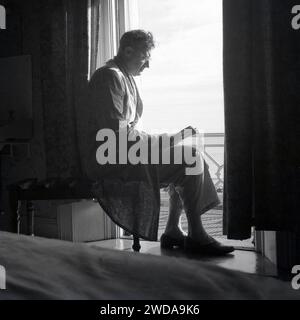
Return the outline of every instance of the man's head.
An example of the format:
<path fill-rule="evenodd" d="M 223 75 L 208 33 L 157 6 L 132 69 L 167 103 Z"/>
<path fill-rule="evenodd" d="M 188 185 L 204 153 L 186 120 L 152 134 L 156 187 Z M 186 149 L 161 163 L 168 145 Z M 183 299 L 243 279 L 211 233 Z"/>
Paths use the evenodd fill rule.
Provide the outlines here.
<path fill-rule="evenodd" d="M 130 74 L 134 76 L 140 75 L 144 69 L 149 67 L 149 62 L 151 51 L 155 46 L 153 36 L 151 32 L 147 32 L 143 30 L 132 30 L 123 34 L 120 40 L 120 44 L 118 54 L 118 56 L 122 61 Z"/>

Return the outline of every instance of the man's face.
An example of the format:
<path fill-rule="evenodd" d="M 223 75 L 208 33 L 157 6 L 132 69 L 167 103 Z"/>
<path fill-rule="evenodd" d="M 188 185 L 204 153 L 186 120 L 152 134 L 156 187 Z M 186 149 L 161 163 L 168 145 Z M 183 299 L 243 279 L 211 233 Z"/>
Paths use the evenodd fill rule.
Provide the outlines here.
<path fill-rule="evenodd" d="M 134 76 L 138 76 L 142 73 L 145 68 L 149 68 L 149 62 L 151 54 L 150 51 L 145 51 L 134 49 L 130 47 L 129 47 L 125 49 L 125 52 L 127 59 L 126 58 L 127 69 L 130 74 Z"/>

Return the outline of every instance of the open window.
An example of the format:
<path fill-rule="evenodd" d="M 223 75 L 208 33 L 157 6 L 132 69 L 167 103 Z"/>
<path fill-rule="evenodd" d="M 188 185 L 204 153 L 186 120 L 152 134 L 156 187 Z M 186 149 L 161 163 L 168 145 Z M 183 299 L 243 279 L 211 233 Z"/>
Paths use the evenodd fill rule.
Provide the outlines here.
<path fill-rule="evenodd" d="M 139 0 L 139 27 L 153 32 L 157 45 L 153 52 L 149 70 L 144 71 L 140 84 L 143 101 L 145 106 L 142 121 L 142 129 L 160 132 L 172 130 L 176 132 L 190 125 L 197 127 L 204 135 L 204 156 L 209 168 L 210 173 L 222 204 L 203 215 L 203 224 L 210 235 L 223 241 L 230 242 L 223 234 L 223 195 L 224 173 L 224 108 L 223 85 L 223 14 L 222 1 L 216 0 L 190 0 L 185 2 L 180 0 Z M 161 195 L 161 208 L 159 237 L 164 230 L 168 214 L 168 194 L 162 190 Z M 252 238 L 246 241 L 232 241 L 232 245 L 253 248 Z M 183 229 L 187 230 L 187 221 L 184 214 L 182 220 Z"/>

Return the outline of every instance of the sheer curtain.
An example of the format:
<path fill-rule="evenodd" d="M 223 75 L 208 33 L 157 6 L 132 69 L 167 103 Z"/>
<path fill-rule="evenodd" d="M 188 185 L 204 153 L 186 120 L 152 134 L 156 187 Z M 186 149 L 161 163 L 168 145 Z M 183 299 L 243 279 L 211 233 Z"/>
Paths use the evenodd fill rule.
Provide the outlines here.
<path fill-rule="evenodd" d="M 138 0 L 88 0 L 88 17 L 89 51 L 89 79 L 94 72 L 117 54 L 119 40 L 125 31 L 138 28 Z M 120 228 L 118 227 L 104 213 L 103 217 L 106 224 L 106 230 L 111 230 L 111 236 L 119 238 L 122 233 Z M 109 235 L 106 233 L 105 237 Z"/>
<path fill-rule="evenodd" d="M 119 39 L 125 31 L 138 28 L 138 0 L 89 0 L 89 42 L 90 46 L 89 55 L 89 72 L 90 77 L 96 69 L 102 66 L 110 59 L 116 55 L 118 48 Z"/>

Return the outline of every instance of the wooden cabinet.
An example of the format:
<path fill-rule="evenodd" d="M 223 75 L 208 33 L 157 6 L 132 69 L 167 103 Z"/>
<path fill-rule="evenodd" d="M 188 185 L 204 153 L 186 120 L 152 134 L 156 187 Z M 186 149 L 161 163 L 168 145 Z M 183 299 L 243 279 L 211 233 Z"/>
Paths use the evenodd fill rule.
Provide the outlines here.
<path fill-rule="evenodd" d="M 61 205 L 58 208 L 57 217 L 58 215 L 59 238 L 63 240 L 68 240 L 76 242 L 102 240 L 115 238 L 116 232 L 116 227 L 105 213 L 98 203 L 90 200 L 83 200 L 83 201 Z"/>
<path fill-rule="evenodd" d="M 96 241 L 107 239 L 111 239 L 116 237 L 116 226 L 105 213 L 98 203 L 91 200 L 71 201 L 51 201 L 41 200 L 39 201 L 33 201 L 34 207 L 34 235 L 42 237 L 53 238 L 75 242 Z M 27 233 L 28 217 L 24 206 L 22 207 L 21 224 L 21 233 Z"/>

